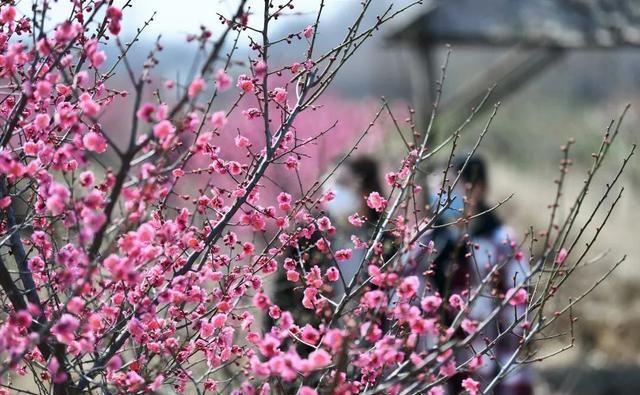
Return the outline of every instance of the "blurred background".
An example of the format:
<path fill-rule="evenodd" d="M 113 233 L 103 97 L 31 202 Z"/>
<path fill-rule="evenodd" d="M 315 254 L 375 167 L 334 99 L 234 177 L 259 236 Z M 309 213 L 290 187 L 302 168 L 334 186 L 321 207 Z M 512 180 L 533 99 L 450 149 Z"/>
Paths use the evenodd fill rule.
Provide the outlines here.
<path fill-rule="evenodd" d="M 541 229 L 548 221 L 548 205 L 553 202 L 562 146 L 570 137 L 576 140 L 572 153 L 574 161 L 567 193 L 561 199 L 560 213 L 567 213 L 609 122 L 618 117 L 627 103 L 632 104 L 616 143 L 598 181 L 600 186 L 612 179 L 625 154 L 640 140 L 636 127 L 640 118 L 640 0 L 444 0 L 424 2 L 398 17 L 378 32 L 345 67 L 324 100 L 327 125 L 339 120 L 340 143 L 317 147 L 319 154 L 332 157 L 349 148 L 376 113 L 381 95 L 394 104 L 399 120 L 405 121 L 409 104 L 416 109 L 419 123 L 424 125 L 433 102 L 434 80 L 438 78 L 448 43 L 452 50 L 443 93 L 441 114 L 435 125 L 439 136 L 449 135 L 494 82 L 498 84 L 488 108 L 499 99 L 503 103 L 479 152 L 490 162 L 491 196 L 495 202 L 515 193 L 499 214 L 522 235 L 531 227 Z M 598 279 L 609 266 L 627 253 L 629 259 L 574 312 L 578 318 L 575 347 L 537 366 L 539 394 L 611 395 L 640 393 L 640 338 L 635 334 L 640 325 L 640 274 L 636 261 L 640 254 L 637 229 L 640 219 L 637 202 L 640 197 L 640 164 L 634 157 L 622 179 L 626 194 L 602 234 L 592 255 L 605 254 L 598 264 L 583 269 L 555 300 L 564 304 Z M 126 34 L 131 34 L 157 11 L 151 25 L 145 30 L 132 62 L 142 63 L 157 35 L 162 34 L 163 52 L 158 55 L 160 72 L 154 73 L 182 82 L 192 79 L 195 68 L 188 59 L 197 59 L 197 44 L 185 45 L 185 38 L 202 24 L 215 31 L 221 26 L 216 13 L 228 15 L 234 8 L 234 1 L 190 0 L 181 1 L 155 0 L 152 5 L 136 5 L 128 15 Z M 360 7 L 359 0 L 329 0 L 319 30 L 319 53 L 340 41 Z M 368 135 L 362 149 L 379 157 L 384 167 L 395 167 L 405 152 L 388 120 Z M 295 17 L 282 18 L 272 36 L 282 36 L 313 23 L 319 0 L 298 1 Z M 487 120 L 488 113 L 480 113 L 462 137 L 461 153 L 469 150 Z M 287 65 L 303 56 L 304 46 L 293 43 L 271 54 L 278 64 Z M 392 4 L 399 9 L 412 1 L 376 0 L 362 26 L 369 26 Z M 544 346 L 552 352 L 570 341 L 566 337 L 548 341 Z M 248 58 L 247 41 L 240 41 L 236 59 Z M 261 13 L 261 1 L 251 1 L 252 13 Z M 596 200 L 603 187 L 596 187 L 590 195 Z"/>

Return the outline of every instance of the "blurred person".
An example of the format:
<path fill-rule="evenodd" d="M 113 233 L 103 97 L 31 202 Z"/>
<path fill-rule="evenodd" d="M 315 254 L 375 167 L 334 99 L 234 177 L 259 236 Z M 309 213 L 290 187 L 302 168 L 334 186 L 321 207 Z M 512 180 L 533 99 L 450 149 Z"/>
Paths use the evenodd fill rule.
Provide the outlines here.
<path fill-rule="evenodd" d="M 366 201 L 367 196 L 373 192 L 383 192 L 377 163 L 372 157 L 364 156 L 347 160 L 334 176 L 335 181 L 327 186 L 326 190 L 334 193 L 336 197 L 325 203 L 328 215 L 337 230 L 331 238 L 331 248 L 334 253 L 341 249 L 352 248 L 352 258 L 337 263 L 342 279 L 335 282 L 333 287 L 332 298 L 335 302 L 339 302 L 345 292 L 344 283 L 348 286 L 358 273 L 359 267 L 366 253 L 366 249 L 355 249 L 352 239 L 353 235 L 366 242 L 370 240 L 381 217 L 381 213 L 367 206 Z M 355 213 L 366 216 L 366 222 L 360 227 L 355 227 L 348 223 L 348 217 Z M 384 237 L 383 242 L 387 254 L 391 249 L 389 237 Z"/>
<path fill-rule="evenodd" d="M 367 196 L 374 191 L 382 193 L 378 163 L 372 158 L 365 155 L 343 161 L 324 188 L 324 193 L 333 192 L 334 198 L 324 203 L 327 215 L 335 229 L 328 239 L 332 253 L 345 248 L 353 249 L 351 259 L 338 262 L 329 255 L 320 253 L 317 249 L 312 247 L 323 235 L 317 230 L 310 239 L 305 241 L 305 245 L 290 250 L 287 255 L 296 261 L 302 260 L 307 268 L 317 265 L 323 271 L 332 266 L 337 266 L 341 275 L 337 281 L 324 285 L 323 294 L 338 304 L 345 291 L 344 283 L 349 284 L 355 277 L 367 249 L 356 249 L 352 240 L 354 235 L 364 242 L 370 241 L 382 213 L 368 207 L 366 203 Z M 315 311 L 303 308 L 301 302 L 302 294 L 300 286 L 287 280 L 284 269 L 276 274 L 272 299 L 283 311 L 289 311 L 298 325 L 303 326 L 307 323 L 316 326 L 331 312 Z M 348 217 L 356 212 L 367 219 L 361 227 L 355 227 L 348 222 Z M 383 256 L 389 256 L 393 249 L 392 239 L 386 234 L 382 240 L 385 252 Z M 265 316 L 265 331 L 271 330 L 275 322 L 271 317 Z"/>
<path fill-rule="evenodd" d="M 432 214 L 439 212 L 435 228 L 425 233 L 418 242 L 416 247 L 403 258 L 404 275 L 418 275 L 421 281 L 418 295 L 439 294 L 445 302 L 454 294 L 462 294 L 464 290 L 475 289 L 497 264 L 503 264 L 471 308 L 467 318 L 482 323 L 502 301 L 502 296 L 511 288 L 522 281 L 529 273 L 527 261 L 521 256 L 517 257 L 512 231 L 507 227 L 487 202 L 489 183 L 486 161 L 479 157 L 472 157 L 465 163 L 465 158 L 454 161 L 449 171 L 444 171 L 446 180 L 433 176 L 427 188 Z M 491 353 L 484 355 L 482 363 L 475 372 L 485 387 L 519 347 L 521 329 L 519 325 L 501 338 Z M 509 305 L 498 314 L 495 324 L 488 324 L 472 345 L 476 352 L 485 349 L 487 339 L 494 339 L 513 324 L 515 316 L 521 316 L 524 312 L 524 306 L 515 307 Z M 493 393 L 499 395 L 533 395 L 532 373 L 527 366 L 520 365 L 497 386 Z M 437 338 L 420 338 L 419 351 L 424 351 L 435 345 Z M 461 351 L 455 357 L 460 364 L 474 356 L 474 351 Z M 454 377 L 450 384 L 449 393 L 456 394 L 461 391 L 459 378 Z M 440 189 L 452 182 L 459 173 L 460 179 L 448 195 Z M 452 323 L 455 314 L 444 314 L 443 323 L 448 326 Z M 429 279 L 419 274 L 431 272 Z M 456 336 L 465 337 L 465 333 L 461 331 Z M 426 247 L 431 243 L 432 249 Z"/>

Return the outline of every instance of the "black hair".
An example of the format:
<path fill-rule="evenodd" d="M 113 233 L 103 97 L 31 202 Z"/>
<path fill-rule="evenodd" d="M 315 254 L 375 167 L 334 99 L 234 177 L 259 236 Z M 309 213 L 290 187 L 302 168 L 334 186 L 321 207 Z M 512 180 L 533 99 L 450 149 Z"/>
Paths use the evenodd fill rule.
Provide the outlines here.
<path fill-rule="evenodd" d="M 372 192 L 376 191 L 382 194 L 383 192 L 380 180 L 379 167 L 376 160 L 367 156 L 360 156 L 355 158 L 347 160 L 345 163 L 346 167 L 358 178 L 362 181 L 359 186 L 363 195 L 367 196 Z M 380 213 L 373 209 L 369 208 L 367 214 L 369 222 L 373 224 L 377 223 L 381 216 Z"/>
<path fill-rule="evenodd" d="M 488 185 L 488 174 L 486 161 L 481 156 L 472 156 L 467 160 L 466 156 L 454 160 L 453 167 L 456 172 L 460 174 L 462 182 L 474 185 L 481 185 L 486 188 Z M 471 223 L 471 233 L 478 236 L 491 234 L 503 224 L 500 218 L 496 215 L 494 210 L 489 210 L 490 207 L 484 200 L 477 203 L 477 212 L 486 212 L 477 218 Z"/>
<path fill-rule="evenodd" d="M 455 159 L 453 163 L 453 167 L 457 174 L 461 172 L 461 180 L 465 182 L 474 185 L 480 184 L 484 186 L 488 186 L 488 174 L 485 160 L 481 157 L 473 156 L 467 160 L 465 155 L 465 157 Z"/>
<path fill-rule="evenodd" d="M 467 255 L 469 248 L 465 241 L 450 231 L 448 227 L 435 229 L 433 237 L 445 237 L 445 243 L 434 259 L 433 264 L 436 268 L 434 279 L 435 286 L 442 295 L 447 295 L 449 290 L 448 267 L 452 262 L 464 265 L 472 265 Z M 454 160 L 451 165 L 456 174 L 460 174 L 460 182 L 488 187 L 488 176 L 487 165 L 483 157 L 473 156 L 469 159 L 465 156 Z M 485 201 L 477 202 L 477 211 L 484 213 L 469 223 L 469 236 L 474 237 L 491 237 L 498 228 L 502 226 L 502 222 L 493 209 L 491 211 Z"/>

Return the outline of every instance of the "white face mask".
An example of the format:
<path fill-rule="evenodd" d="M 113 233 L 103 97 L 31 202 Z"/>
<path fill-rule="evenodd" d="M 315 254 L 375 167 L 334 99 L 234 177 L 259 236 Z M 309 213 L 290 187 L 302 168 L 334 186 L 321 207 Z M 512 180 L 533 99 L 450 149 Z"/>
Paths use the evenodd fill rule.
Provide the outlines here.
<path fill-rule="evenodd" d="M 434 213 L 436 209 L 441 212 L 440 216 L 444 222 L 452 222 L 463 216 L 465 190 L 463 186 L 464 180 L 459 180 L 455 187 L 451 192 L 451 196 L 452 200 L 447 208 L 444 208 L 448 198 L 446 190 L 440 193 L 442 186 L 442 177 L 431 177 L 428 181 L 430 193 L 429 203 L 431 204 Z M 450 172 L 448 175 L 448 179 L 452 181 L 456 177 Z M 437 170 L 436 174 L 440 174 L 442 172 Z M 438 206 L 438 199 L 440 196 L 440 203 Z M 447 187 L 448 183 L 444 186 Z"/>
<path fill-rule="evenodd" d="M 460 192 L 459 188 L 455 188 L 450 195 L 452 200 L 447 207 L 448 192 L 442 192 L 442 194 L 434 193 L 430 194 L 430 203 L 434 213 L 437 209 L 440 213 L 440 217 L 446 222 L 452 222 L 463 216 L 464 202 L 463 200 L 464 192 Z M 440 204 L 438 204 L 438 199 L 440 196 Z"/>
<path fill-rule="evenodd" d="M 360 197 L 351 189 L 336 183 L 335 185 L 329 189 L 335 193 L 334 199 L 325 203 L 327 209 L 330 215 L 336 219 L 341 219 L 353 214 L 360 208 Z"/>

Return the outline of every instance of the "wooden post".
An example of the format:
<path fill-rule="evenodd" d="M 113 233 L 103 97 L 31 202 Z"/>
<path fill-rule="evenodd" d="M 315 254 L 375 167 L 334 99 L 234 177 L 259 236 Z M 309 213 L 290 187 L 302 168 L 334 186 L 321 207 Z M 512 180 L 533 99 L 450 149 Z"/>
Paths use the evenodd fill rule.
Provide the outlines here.
<path fill-rule="evenodd" d="M 432 46 L 426 49 L 420 46 L 410 46 L 404 54 L 407 59 L 407 65 L 409 77 L 411 84 L 411 93 L 412 103 L 416 112 L 415 116 L 416 124 L 417 132 L 424 133 L 428 124 L 428 120 L 431 114 L 433 103 L 435 99 L 437 76 L 434 67 L 434 55 Z"/>

